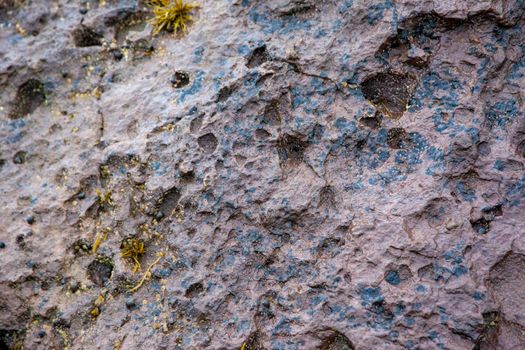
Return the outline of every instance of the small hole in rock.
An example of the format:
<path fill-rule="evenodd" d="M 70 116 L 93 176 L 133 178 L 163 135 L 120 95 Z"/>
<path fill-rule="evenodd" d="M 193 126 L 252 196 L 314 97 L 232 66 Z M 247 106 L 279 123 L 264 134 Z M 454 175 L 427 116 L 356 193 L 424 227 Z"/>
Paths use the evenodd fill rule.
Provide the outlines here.
<path fill-rule="evenodd" d="M 364 117 L 359 120 L 359 123 L 364 126 L 374 130 L 379 129 L 381 126 L 382 121 L 381 120 L 381 114 L 379 113 L 375 113 L 375 115 L 371 117 Z"/>
<path fill-rule="evenodd" d="M 73 31 L 73 37 L 76 47 L 83 47 L 102 46 L 102 41 L 103 35 L 83 25 Z"/>
<path fill-rule="evenodd" d="M 281 124 L 281 117 L 279 109 L 280 108 L 280 104 L 278 100 L 274 100 L 267 105 L 266 104 L 263 114 L 262 122 L 265 124 L 273 125 L 277 125 Z"/>
<path fill-rule="evenodd" d="M 278 140 L 277 147 L 277 151 L 281 162 L 288 161 L 299 161 L 303 160 L 304 152 L 306 148 L 307 144 L 298 138 L 290 135 L 286 135 Z"/>
<path fill-rule="evenodd" d="M 20 151 L 16 153 L 13 158 L 13 163 L 18 164 L 23 164 L 26 162 L 27 156 L 27 152 L 25 151 Z"/>
<path fill-rule="evenodd" d="M 199 137 L 197 141 L 199 146 L 203 149 L 204 152 L 209 154 L 214 152 L 218 144 L 218 140 L 217 139 L 213 133 L 209 133 Z"/>
<path fill-rule="evenodd" d="M 174 88 L 180 88 L 185 86 L 189 84 L 190 80 L 190 76 L 189 73 L 182 71 L 176 71 L 171 80 L 171 83 Z"/>
<path fill-rule="evenodd" d="M 394 149 L 398 149 L 405 148 L 409 142 L 409 138 L 407 132 L 402 128 L 393 128 L 389 130 L 388 129 L 387 138 L 387 143 L 390 147 Z"/>
<path fill-rule="evenodd" d="M 476 233 L 481 234 L 485 234 L 489 232 L 490 228 L 490 221 L 485 219 L 486 218 L 480 218 L 480 219 L 473 221 L 471 221 L 471 223 L 472 227 Z"/>
<path fill-rule="evenodd" d="M 480 142 L 477 147 L 478 149 L 479 154 L 482 156 L 486 156 L 490 154 L 491 152 L 491 148 L 488 142 L 482 141 L 484 142 Z M 524 146 L 525 148 L 525 145 Z M 524 156 L 525 158 L 525 155 Z"/>
<path fill-rule="evenodd" d="M 115 49 L 111 51 L 114 59 L 117 61 L 120 61 L 124 56 L 124 55 L 120 49 Z"/>
<path fill-rule="evenodd" d="M 346 336 L 339 332 L 335 331 L 332 335 L 325 339 L 321 345 L 317 350 L 354 350 L 354 347 L 352 343 Z"/>
<path fill-rule="evenodd" d="M 204 287 L 203 287 L 202 283 L 198 282 L 199 283 L 195 283 L 189 286 L 185 293 L 185 296 L 189 298 L 193 298 L 204 291 Z"/>
<path fill-rule="evenodd" d="M 269 60 L 269 56 L 265 45 L 255 48 L 249 57 L 247 63 L 247 67 L 252 68 L 259 66 L 263 63 Z"/>
<path fill-rule="evenodd" d="M 107 281 L 108 282 L 111 277 L 113 270 L 114 265 L 111 259 L 107 257 L 103 256 L 99 256 L 92 262 L 88 266 L 87 271 L 89 279 L 96 285 L 103 288 Z"/>
<path fill-rule="evenodd" d="M 265 350 L 265 349 L 262 345 L 259 339 L 259 334 L 257 331 L 250 334 L 250 335 L 243 344 L 243 350 Z"/>
<path fill-rule="evenodd" d="M 333 187 L 328 185 L 322 188 L 320 192 L 320 196 L 319 203 L 321 206 L 334 207 L 336 206 L 336 202 L 335 191 Z"/>
<path fill-rule="evenodd" d="M 233 88 L 229 86 L 225 86 L 220 89 L 217 98 L 217 102 L 221 102 L 225 101 L 230 97 L 233 92 Z"/>
<path fill-rule="evenodd" d="M 24 117 L 29 114 L 30 114 L 46 101 L 45 91 L 43 83 L 36 79 L 29 79 L 19 87 L 13 106 L 12 110 L 10 112 L 9 117 L 12 119 L 16 119 Z"/>
<path fill-rule="evenodd" d="M 271 135 L 269 132 L 264 129 L 256 129 L 255 132 L 255 138 L 259 140 L 264 140 L 268 139 Z"/>
<path fill-rule="evenodd" d="M 179 203 L 179 201 L 181 194 L 178 188 L 174 187 L 164 192 L 162 196 L 157 205 L 158 208 L 163 217 L 170 217 L 173 213 L 174 209 L 176 208 Z"/>
<path fill-rule="evenodd" d="M 203 116 L 205 115 L 200 115 L 191 120 L 190 125 L 190 131 L 193 133 L 195 133 L 199 131 L 202 126 L 203 122 Z"/>
<path fill-rule="evenodd" d="M 361 83 L 361 90 L 366 99 L 370 101 L 381 113 L 391 118 L 396 119 L 400 118 L 406 110 L 407 106 L 417 82 L 414 78 L 406 74 L 386 72 L 388 73 L 378 73 L 368 78 Z"/>

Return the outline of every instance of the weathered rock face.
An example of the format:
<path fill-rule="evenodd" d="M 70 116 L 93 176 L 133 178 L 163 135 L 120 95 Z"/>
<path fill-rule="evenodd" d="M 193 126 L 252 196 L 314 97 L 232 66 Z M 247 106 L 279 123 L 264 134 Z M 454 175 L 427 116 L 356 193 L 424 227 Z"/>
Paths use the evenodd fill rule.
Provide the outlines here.
<path fill-rule="evenodd" d="M 525 5 L 522 0 L 392 1 L 235 0 L 203 1 L 188 34 L 151 36 L 150 10 L 144 3 L 131 0 L 45 1 L 9 1 L 0 4 L 0 178 L 0 348 L 52 349 L 525 349 L 525 106 Z M 135 253 L 122 256 L 121 247 L 133 247 Z M 141 269 L 134 274 L 135 257 Z"/>

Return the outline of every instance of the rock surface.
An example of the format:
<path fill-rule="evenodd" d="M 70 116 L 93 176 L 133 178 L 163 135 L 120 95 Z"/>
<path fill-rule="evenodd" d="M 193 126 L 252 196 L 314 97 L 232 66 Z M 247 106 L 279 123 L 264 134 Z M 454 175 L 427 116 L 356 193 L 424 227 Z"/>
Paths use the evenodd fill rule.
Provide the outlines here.
<path fill-rule="evenodd" d="M 151 9 L 141 1 L 0 0 L 0 348 L 56 349 L 525 349 L 525 5 L 523 0 L 408 1 L 332 0 L 204 0 L 187 35 L 151 35 Z M 134 260 L 121 256 L 120 245 L 134 239 L 144 241 L 144 254 L 138 255 L 140 270 L 133 274 Z"/>

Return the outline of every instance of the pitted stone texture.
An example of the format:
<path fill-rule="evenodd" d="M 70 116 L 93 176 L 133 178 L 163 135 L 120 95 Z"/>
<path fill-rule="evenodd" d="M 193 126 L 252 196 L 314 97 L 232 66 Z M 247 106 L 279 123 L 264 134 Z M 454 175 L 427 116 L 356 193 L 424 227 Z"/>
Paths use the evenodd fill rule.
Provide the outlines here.
<path fill-rule="evenodd" d="M 152 14 L 143 1 L 115 0 L 78 2 L 60 1 L 8 1 L 0 11 L 0 209 L 0 344 L 35 349 L 240 349 L 339 349 L 522 349 L 523 345 L 524 216 L 525 70 L 525 23 L 523 1 L 375 1 L 237 0 L 203 1 L 188 34 L 151 36 L 151 25 L 142 22 Z M 133 275 L 134 260 L 121 257 L 120 242 L 126 237 L 145 240 L 140 272 Z M 133 293 L 129 291 L 146 273 L 145 283 Z"/>

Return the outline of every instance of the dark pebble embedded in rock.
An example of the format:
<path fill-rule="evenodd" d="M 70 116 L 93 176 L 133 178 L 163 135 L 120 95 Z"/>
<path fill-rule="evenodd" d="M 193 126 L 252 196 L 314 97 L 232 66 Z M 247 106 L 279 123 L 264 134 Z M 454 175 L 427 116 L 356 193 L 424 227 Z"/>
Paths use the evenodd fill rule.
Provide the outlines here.
<path fill-rule="evenodd" d="M 33 215 L 29 215 L 26 219 L 26 222 L 31 225 L 34 223 L 34 219 L 35 220 Z"/>
<path fill-rule="evenodd" d="M 80 286 L 80 283 L 78 282 L 74 282 L 70 285 L 70 289 L 72 293 L 74 293 L 79 290 Z"/>
<path fill-rule="evenodd" d="M 137 302 L 133 299 L 129 299 L 127 300 L 126 301 L 126 307 L 131 310 L 137 308 Z"/>
<path fill-rule="evenodd" d="M 111 53 L 113 53 L 113 58 L 118 61 L 119 61 L 124 57 L 123 53 L 119 50 L 115 50 Z"/>
<path fill-rule="evenodd" d="M 0 242 L 0 249 L 4 249 L 6 246 L 7 245 L 3 242 Z"/>

